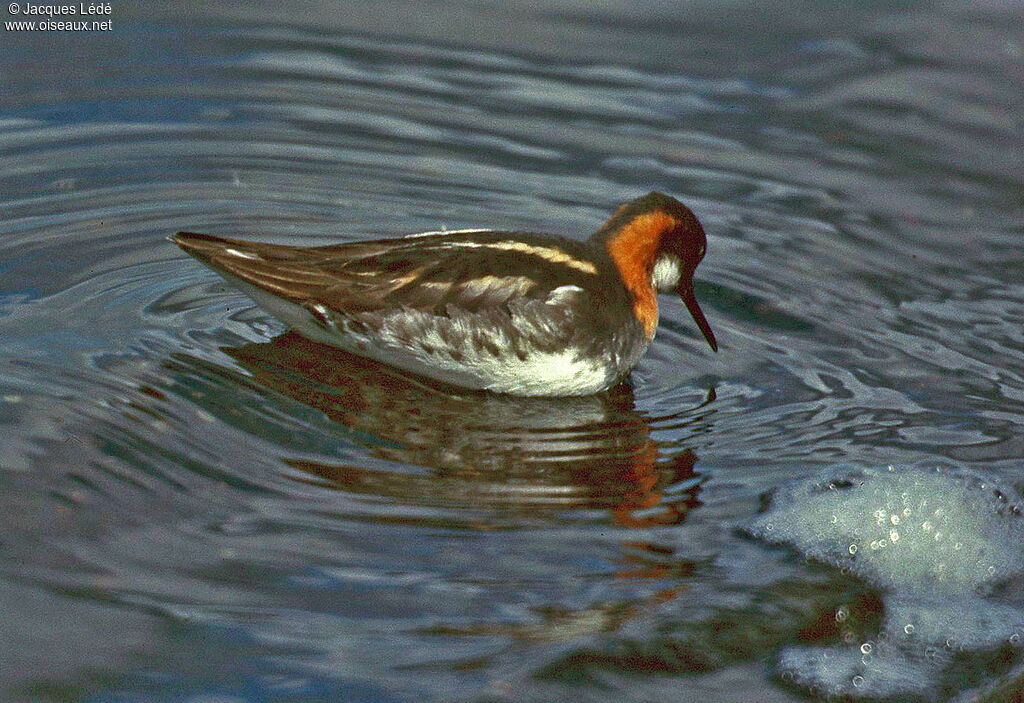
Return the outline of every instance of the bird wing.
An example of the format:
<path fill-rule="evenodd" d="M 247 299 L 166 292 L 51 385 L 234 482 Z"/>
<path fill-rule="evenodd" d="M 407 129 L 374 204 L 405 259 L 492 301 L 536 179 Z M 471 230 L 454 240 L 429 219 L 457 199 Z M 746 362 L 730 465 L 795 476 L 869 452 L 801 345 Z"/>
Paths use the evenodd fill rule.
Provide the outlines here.
<path fill-rule="evenodd" d="M 593 264 L 569 254 L 554 240 L 526 245 L 512 232 L 475 232 L 417 236 L 315 247 L 298 247 L 262 243 L 182 232 L 172 240 L 206 265 L 280 297 L 308 307 L 320 305 L 343 314 L 351 314 L 406 309 L 446 316 L 457 313 L 484 313 L 513 306 L 528 306 L 531 301 L 553 305 L 564 304 L 596 271 Z"/>

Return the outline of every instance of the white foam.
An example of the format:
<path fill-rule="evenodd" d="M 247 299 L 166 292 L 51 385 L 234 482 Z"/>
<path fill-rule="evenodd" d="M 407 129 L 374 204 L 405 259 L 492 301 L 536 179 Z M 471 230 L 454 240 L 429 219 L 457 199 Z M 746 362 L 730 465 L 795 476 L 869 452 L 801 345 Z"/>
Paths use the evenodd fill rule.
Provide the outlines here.
<path fill-rule="evenodd" d="M 806 556 L 835 565 L 883 590 L 884 616 L 878 638 L 844 647 L 786 647 L 780 654 L 777 669 L 784 677 L 821 693 L 861 698 L 924 697 L 935 696 L 943 672 L 955 654 L 985 650 L 1018 643 L 1024 634 L 1024 603 L 1000 601 L 993 593 L 1000 584 L 1024 578 L 1024 519 L 1010 497 L 1016 494 L 968 471 L 881 468 L 829 470 L 816 480 L 783 487 L 773 497 L 771 508 L 751 524 L 750 533 L 769 542 L 789 544 Z"/>

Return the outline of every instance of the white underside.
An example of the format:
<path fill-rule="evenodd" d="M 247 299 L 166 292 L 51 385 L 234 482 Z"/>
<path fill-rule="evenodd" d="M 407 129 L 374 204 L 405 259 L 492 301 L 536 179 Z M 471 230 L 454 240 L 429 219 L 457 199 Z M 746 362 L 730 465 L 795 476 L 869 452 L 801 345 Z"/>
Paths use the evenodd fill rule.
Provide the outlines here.
<path fill-rule="evenodd" d="M 576 396 L 593 394 L 606 389 L 611 381 L 606 365 L 579 358 L 575 350 L 569 349 L 553 353 L 534 351 L 521 360 L 511 354 L 494 355 L 462 348 L 460 361 L 442 352 L 432 354 L 397 344 L 389 344 L 386 339 L 369 337 L 326 328 L 304 307 L 289 302 L 231 276 L 224 277 L 250 296 L 262 307 L 297 332 L 311 339 L 418 374 L 463 387 L 488 390 L 522 396 Z"/>

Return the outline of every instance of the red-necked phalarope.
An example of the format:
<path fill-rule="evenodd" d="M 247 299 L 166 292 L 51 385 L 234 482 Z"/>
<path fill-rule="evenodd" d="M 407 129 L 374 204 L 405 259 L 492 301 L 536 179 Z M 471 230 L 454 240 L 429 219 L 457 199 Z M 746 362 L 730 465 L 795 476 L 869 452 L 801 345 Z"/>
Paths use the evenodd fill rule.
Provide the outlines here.
<path fill-rule="evenodd" d="M 694 214 L 676 199 L 654 192 L 624 205 L 586 242 L 546 234 L 513 231 L 463 230 L 316 247 L 300 247 L 253 242 L 180 231 L 172 241 L 252 297 L 262 307 L 304 336 L 417 373 L 463 387 L 529 396 L 585 395 L 602 391 L 622 380 L 648 348 L 658 324 L 657 292 L 673 292 L 680 295 L 711 348 L 718 350 L 714 335 L 693 294 L 693 273 L 706 251 L 706 235 Z"/>

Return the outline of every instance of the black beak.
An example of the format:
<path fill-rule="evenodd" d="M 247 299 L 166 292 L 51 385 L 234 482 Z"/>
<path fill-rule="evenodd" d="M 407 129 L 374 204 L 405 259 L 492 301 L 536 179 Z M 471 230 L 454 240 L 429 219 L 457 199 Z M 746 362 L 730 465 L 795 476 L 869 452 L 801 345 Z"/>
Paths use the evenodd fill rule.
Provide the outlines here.
<path fill-rule="evenodd" d="M 680 287 L 678 291 L 682 299 L 692 316 L 698 327 L 709 344 L 713 351 L 717 352 L 717 342 L 708 322 L 705 317 L 696 299 L 693 291 L 692 282 Z"/>

